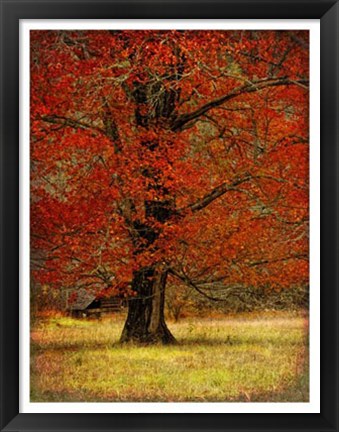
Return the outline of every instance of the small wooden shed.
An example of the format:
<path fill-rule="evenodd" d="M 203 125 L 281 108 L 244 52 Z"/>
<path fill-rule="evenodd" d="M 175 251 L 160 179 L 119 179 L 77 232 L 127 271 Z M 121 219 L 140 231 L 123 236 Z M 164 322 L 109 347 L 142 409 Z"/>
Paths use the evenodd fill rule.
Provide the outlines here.
<path fill-rule="evenodd" d="M 95 293 L 82 288 L 83 289 L 76 290 L 70 289 L 66 290 L 66 305 L 65 309 L 74 317 L 86 317 L 91 316 L 100 317 L 102 313 L 121 312 L 126 305 L 126 300 L 116 297 L 99 297 L 99 299 Z"/>

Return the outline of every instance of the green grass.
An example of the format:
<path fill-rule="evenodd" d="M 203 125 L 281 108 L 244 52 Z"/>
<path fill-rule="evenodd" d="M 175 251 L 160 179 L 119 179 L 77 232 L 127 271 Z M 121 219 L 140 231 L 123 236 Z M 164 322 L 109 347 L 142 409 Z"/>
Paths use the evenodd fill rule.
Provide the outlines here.
<path fill-rule="evenodd" d="M 283 312 L 276 314 L 244 315 L 219 319 L 187 319 L 177 323 L 168 323 L 179 344 L 175 346 L 157 346 L 143 347 L 130 345 L 120 346 L 118 342 L 123 323 L 123 317 L 105 318 L 101 321 L 72 319 L 63 317 L 47 318 L 35 322 L 31 334 L 31 402 L 92 401 L 101 402 L 164 401 L 202 401 L 293 402 L 309 401 L 308 359 L 308 326 L 306 318 L 300 314 Z"/>

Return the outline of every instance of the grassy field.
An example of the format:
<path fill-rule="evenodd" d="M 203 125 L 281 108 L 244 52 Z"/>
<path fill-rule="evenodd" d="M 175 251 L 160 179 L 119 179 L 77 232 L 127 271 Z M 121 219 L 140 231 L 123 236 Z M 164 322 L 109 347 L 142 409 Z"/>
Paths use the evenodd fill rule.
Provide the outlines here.
<path fill-rule="evenodd" d="M 160 346 L 144 347 L 119 345 L 118 341 L 123 323 L 123 317 L 107 317 L 99 321 L 74 319 L 63 317 L 46 318 L 36 321 L 32 327 L 31 338 L 31 402 L 92 401 L 146 401 L 196 401 L 295 402 L 308 401 L 308 321 L 301 313 L 281 313 L 251 314 L 211 319 L 185 319 L 178 323 L 169 323 L 169 327 L 180 343 L 176 346 Z"/>

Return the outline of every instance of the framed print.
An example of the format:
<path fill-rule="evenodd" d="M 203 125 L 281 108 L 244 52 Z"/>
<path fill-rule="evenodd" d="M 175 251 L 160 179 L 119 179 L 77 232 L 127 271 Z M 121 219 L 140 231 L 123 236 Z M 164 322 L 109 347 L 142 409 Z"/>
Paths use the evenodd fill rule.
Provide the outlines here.
<path fill-rule="evenodd" d="M 221 2 L 106 1 L 100 2 L 2 1 L 2 89 L 1 316 L 3 329 L 1 343 L 1 430 L 246 430 L 338 430 L 337 214 L 338 58 L 338 5 L 336 1 Z"/>

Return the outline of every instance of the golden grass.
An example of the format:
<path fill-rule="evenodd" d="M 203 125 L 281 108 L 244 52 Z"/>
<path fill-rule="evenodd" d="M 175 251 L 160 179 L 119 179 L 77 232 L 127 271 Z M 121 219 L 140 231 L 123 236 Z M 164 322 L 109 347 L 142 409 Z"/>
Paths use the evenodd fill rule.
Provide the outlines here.
<path fill-rule="evenodd" d="M 156 346 L 144 347 L 129 345 L 120 346 L 118 342 L 123 323 L 123 317 L 108 317 L 99 321 L 74 319 L 63 317 L 48 317 L 35 322 L 31 332 L 31 402 L 56 401 L 140 401 L 230 401 L 297 402 L 308 401 L 308 321 L 302 314 L 282 312 L 274 314 L 251 314 L 215 319 L 187 319 L 177 323 L 169 323 L 169 327 L 180 343 L 176 346 Z"/>

